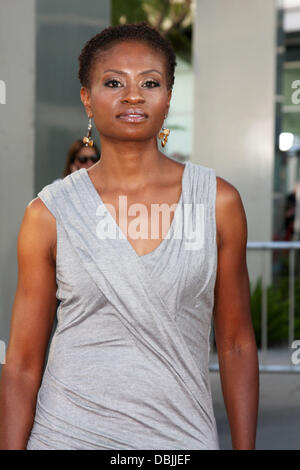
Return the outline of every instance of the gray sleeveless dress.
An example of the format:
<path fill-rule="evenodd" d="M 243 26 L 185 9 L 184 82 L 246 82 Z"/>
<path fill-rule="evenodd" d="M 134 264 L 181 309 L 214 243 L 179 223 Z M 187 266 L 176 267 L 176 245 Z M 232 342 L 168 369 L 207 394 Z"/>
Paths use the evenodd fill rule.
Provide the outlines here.
<path fill-rule="evenodd" d="M 209 343 L 217 266 L 216 223 L 215 217 L 216 175 L 213 169 L 187 161 L 182 178 L 182 192 L 168 234 L 155 250 L 143 256 L 137 254 L 106 207 L 84 168 L 44 187 L 38 195 L 56 219 L 57 241 L 57 262 L 56 266 L 57 298 L 61 301 L 57 313 L 57 326 L 50 345 L 48 359 L 38 394 L 34 421 L 27 445 L 27 450 L 42 449 L 220 449 L 212 401 L 209 377 Z"/>

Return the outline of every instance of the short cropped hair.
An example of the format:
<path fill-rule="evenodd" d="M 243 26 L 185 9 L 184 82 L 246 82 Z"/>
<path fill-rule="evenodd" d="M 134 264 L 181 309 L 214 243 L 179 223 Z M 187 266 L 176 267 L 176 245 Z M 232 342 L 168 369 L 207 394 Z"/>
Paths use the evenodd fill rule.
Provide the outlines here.
<path fill-rule="evenodd" d="M 148 25 L 146 22 L 135 23 L 112 26 L 106 28 L 91 38 L 84 46 L 78 59 L 79 65 L 78 77 L 82 87 L 91 88 L 91 72 L 95 62 L 101 58 L 101 53 L 108 50 L 117 43 L 128 41 L 144 42 L 155 50 L 160 52 L 164 55 L 165 59 L 167 75 L 167 87 L 169 91 L 173 88 L 174 80 L 174 72 L 177 64 L 176 60 L 176 56 L 171 43 L 167 38 L 163 37 L 157 29 Z"/>

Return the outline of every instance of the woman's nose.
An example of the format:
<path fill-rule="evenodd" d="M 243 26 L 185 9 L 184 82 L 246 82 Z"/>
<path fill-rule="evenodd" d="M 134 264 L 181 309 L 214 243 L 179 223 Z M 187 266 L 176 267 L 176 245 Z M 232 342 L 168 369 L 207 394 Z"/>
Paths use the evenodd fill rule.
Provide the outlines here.
<path fill-rule="evenodd" d="M 127 86 L 124 90 L 124 94 L 122 98 L 122 100 L 126 102 L 126 101 L 131 103 L 142 102 L 144 101 L 144 98 L 143 93 L 139 86 L 138 86 L 134 84 Z"/>

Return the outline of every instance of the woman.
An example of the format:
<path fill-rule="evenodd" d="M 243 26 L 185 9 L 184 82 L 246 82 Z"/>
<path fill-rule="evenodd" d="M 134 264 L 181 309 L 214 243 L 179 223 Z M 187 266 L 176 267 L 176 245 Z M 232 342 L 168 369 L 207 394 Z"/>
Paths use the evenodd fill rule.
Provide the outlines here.
<path fill-rule="evenodd" d="M 65 166 L 63 177 L 65 177 L 71 173 L 81 168 L 88 168 L 96 163 L 100 158 L 100 153 L 98 148 L 94 142 L 92 147 L 86 146 L 81 138 L 73 142 L 69 149 Z"/>
<path fill-rule="evenodd" d="M 26 209 L 19 236 L 19 280 L 13 310 L 11 333 L 1 385 L 1 448 L 29 449 L 220 449 L 211 396 L 208 367 L 210 325 L 213 316 L 224 398 L 229 418 L 234 449 L 254 449 L 258 401 L 258 373 L 257 352 L 251 320 L 248 275 L 246 263 L 246 218 L 238 191 L 210 168 L 190 162 L 182 164 L 165 156 L 157 147 L 157 138 L 170 105 L 176 59 L 170 44 L 155 30 L 143 23 L 109 27 L 86 43 L 79 58 L 79 78 L 81 82 L 81 98 L 88 116 L 93 119 L 101 139 L 101 160 L 90 168 L 77 170 L 63 180 L 46 186 Z M 51 344 L 47 366 L 43 375 L 43 361 L 58 297 L 61 301 L 57 314 L 58 324 Z M 163 223 L 156 223 L 152 211 L 156 204 L 163 204 Z M 165 224 L 171 208 L 175 208 L 172 219 Z"/>

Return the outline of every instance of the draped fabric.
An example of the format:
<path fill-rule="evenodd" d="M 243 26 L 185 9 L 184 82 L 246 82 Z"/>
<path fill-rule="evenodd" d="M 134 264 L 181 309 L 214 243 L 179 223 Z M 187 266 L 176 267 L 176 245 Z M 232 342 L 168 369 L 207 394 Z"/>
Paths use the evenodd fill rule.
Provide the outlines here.
<path fill-rule="evenodd" d="M 219 449 L 219 444 L 209 381 L 209 344 L 217 263 L 215 207 L 216 189 L 216 176 L 213 169 L 186 161 L 182 179 L 182 192 L 167 236 L 155 250 L 143 256 L 137 254 L 106 207 L 84 168 L 43 188 L 38 195 L 56 219 L 57 239 L 57 258 L 56 262 L 57 298 L 61 301 L 57 313 L 57 326 L 51 342 L 48 359 L 38 396 L 34 422 L 26 449 Z M 197 243 L 191 243 L 193 233 L 199 239 Z"/>

